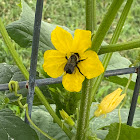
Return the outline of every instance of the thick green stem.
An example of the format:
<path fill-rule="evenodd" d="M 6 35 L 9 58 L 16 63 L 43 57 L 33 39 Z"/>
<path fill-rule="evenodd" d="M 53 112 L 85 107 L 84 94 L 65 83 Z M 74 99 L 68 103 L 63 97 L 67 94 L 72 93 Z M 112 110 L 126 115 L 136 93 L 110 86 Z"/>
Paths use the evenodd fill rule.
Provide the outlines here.
<path fill-rule="evenodd" d="M 90 106 L 92 99 L 93 95 L 94 95 L 92 91 L 95 89 L 95 90 L 99 87 L 101 79 L 102 79 L 103 75 L 102 75 L 98 77 L 93 79 L 94 80 L 88 80 L 86 79 L 83 84 L 83 87 L 81 99 L 80 110 L 77 128 L 76 140 L 84 140 L 86 135 L 86 131 L 88 126 L 89 114 L 90 110 Z M 97 52 L 98 52 L 102 42 L 112 22 L 115 17 L 116 14 L 120 7 L 123 2 L 123 0 L 114 0 L 110 7 L 97 32 L 93 39 L 92 44 L 92 49 Z M 90 17 L 91 17 L 90 12 L 94 11 L 93 10 L 91 7 L 93 6 L 93 2 L 92 4 L 91 1 L 86 0 L 86 21 L 89 21 L 87 22 L 86 23 L 86 29 L 91 30 L 92 32 L 92 28 L 93 22 Z M 90 7 L 89 8 L 89 4 L 90 2 L 92 6 Z M 94 4 L 94 8 L 95 10 L 95 6 Z M 94 88 L 92 86 L 94 85 Z"/>
<path fill-rule="evenodd" d="M 96 52 L 98 52 L 100 48 L 101 44 L 102 43 L 104 38 L 112 23 L 117 13 L 117 12 L 122 4 L 124 0 L 113 0 L 113 1 L 106 14 L 104 18 L 103 19 L 103 20 L 100 25 L 94 37 L 93 36 L 92 45 L 91 49 L 95 51 Z"/>
<path fill-rule="evenodd" d="M 136 48 L 140 48 L 140 39 L 137 40 L 124 43 L 114 44 L 113 44 L 102 46 L 101 47 L 100 51 L 98 53 L 99 55 L 102 54 L 113 52 L 127 50 Z"/>
<path fill-rule="evenodd" d="M 88 80 L 86 79 L 83 84 L 82 94 L 81 99 L 80 110 L 78 122 L 77 129 L 76 140 L 85 140 L 86 132 L 88 125 L 89 116 L 90 108 L 91 101 L 94 94 L 92 93 L 93 89 L 95 89 L 95 90 L 99 87 L 101 79 L 102 79 L 103 75 L 102 75 L 98 77 L 93 79 L 94 80 Z M 116 15 L 116 14 L 120 7 L 123 2 L 123 0 L 114 0 L 111 5 L 98 30 L 93 38 L 92 45 L 92 49 L 97 52 L 99 51 L 101 44 L 112 22 Z M 93 29 L 91 25 L 93 25 L 93 22 L 91 17 L 93 14 L 91 16 L 90 11 L 92 14 L 93 9 L 91 8 L 93 5 L 90 0 L 86 0 L 86 29 L 91 30 Z M 92 6 L 90 8 L 89 4 L 90 2 Z M 95 3 L 93 8 L 95 9 Z M 94 84 L 94 88 L 92 87 Z"/>
<path fill-rule="evenodd" d="M 78 122 L 77 129 L 76 140 L 85 140 L 85 136 L 88 124 L 89 113 L 90 107 L 89 100 L 91 96 L 90 87 L 90 80 L 86 79 L 85 80 L 83 83 L 82 93 L 81 98 L 80 109 Z"/>
<path fill-rule="evenodd" d="M 91 21 L 92 19 L 92 32 L 97 30 L 97 24 L 96 11 L 96 0 L 92 0 L 92 8 L 91 6 L 92 10 L 92 14 L 91 17 L 92 15 Z"/>
<path fill-rule="evenodd" d="M 4 26 L 0 18 L 0 31 L 7 46 L 14 60 L 21 71 L 26 79 L 28 80 L 29 78 L 29 74 L 22 62 L 19 58 L 20 58 L 15 49 L 13 46 L 13 45 Z M 72 134 L 71 133 L 61 121 L 55 113 L 49 104 L 45 97 L 41 91 L 38 87 L 35 87 L 35 92 L 40 100 L 44 105 L 57 124 L 59 125 L 68 136 L 70 139 L 72 136 Z"/>
<path fill-rule="evenodd" d="M 83 83 L 82 93 L 81 97 L 80 108 L 78 121 L 77 128 L 76 138 L 74 139 L 79 140 L 85 140 L 87 128 L 88 127 L 88 123 L 90 110 L 90 106 L 89 102 L 91 97 L 90 86 L 90 80 L 86 79 L 85 80 Z M 86 0 L 86 30 L 94 31 L 93 30 L 93 16 L 92 18 L 93 14 L 96 18 L 95 14 L 96 13 L 92 14 L 95 8 L 95 3 L 93 7 L 93 3 L 92 0 Z M 95 24 L 96 20 L 94 23 Z"/>
<path fill-rule="evenodd" d="M 92 31 L 92 0 L 86 0 L 86 30 L 88 30 Z"/>
<path fill-rule="evenodd" d="M 127 16 L 132 4 L 133 0 L 128 0 L 124 8 L 119 21 L 113 35 L 111 39 L 110 44 L 115 44 L 117 41 L 121 32 L 123 26 Z M 91 85 L 95 88 L 92 88 L 92 94 L 91 103 L 93 99 L 93 98 L 95 95 L 98 89 L 103 77 L 103 74 L 98 77 L 94 79 L 93 78 L 92 84 L 94 85 Z M 103 59 L 103 63 L 102 61 L 105 71 L 107 67 L 111 58 L 112 54 L 113 53 L 109 53 L 105 55 Z"/>

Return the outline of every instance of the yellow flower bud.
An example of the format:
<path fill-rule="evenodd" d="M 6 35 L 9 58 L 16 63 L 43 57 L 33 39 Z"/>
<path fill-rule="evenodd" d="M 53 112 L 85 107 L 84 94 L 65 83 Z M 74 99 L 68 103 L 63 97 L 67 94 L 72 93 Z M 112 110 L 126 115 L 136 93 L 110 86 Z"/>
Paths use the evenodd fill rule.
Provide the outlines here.
<path fill-rule="evenodd" d="M 97 117 L 101 115 L 104 115 L 112 111 L 118 106 L 125 96 L 127 94 L 124 94 L 120 95 L 122 91 L 121 87 L 120 89 L 119 87 L 118 89 L 104 97 L 100 104 L 99 105 L 97 109 L 96 111 L 95 109 L 94 115 Z"/>
<path fill-rule="evenodd" d="M 73 126 L 75 124 L 71 117 L 62 109 L 63 110 L 59 110 L 61 116 L 65 122 L 71 126 Z"/>

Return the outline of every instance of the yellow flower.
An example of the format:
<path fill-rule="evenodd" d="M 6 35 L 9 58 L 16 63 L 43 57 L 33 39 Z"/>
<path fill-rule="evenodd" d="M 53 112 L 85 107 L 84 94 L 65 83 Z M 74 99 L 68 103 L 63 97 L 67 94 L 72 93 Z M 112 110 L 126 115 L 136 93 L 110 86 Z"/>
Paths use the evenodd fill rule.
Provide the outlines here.
<path fill-rule="evenodd" d="M 97 117 L 101 115 L 105 115 L 110 112 L 114 110 L 120 103 L 122 101 L 126 94 L 124 94 L 120 95 L 122 91 L 121 87 L 120 89 L 119 87 L 118 89 L 104 97 L 100 104 L 99 104 L 98 108 L 94 113 L 95 116 Z"/>
<path fill-rule="evenodd" d="M 62 109 L 63 110 L 59 110 L 60 114 L 63 119 L 64 121 L 65 119 L 65 122 L 71 126 L 73 126 L 75 124 L 71 117 Z"/>
<path fill-rule="evenodd" d="M 82 86 L 82 82 L 83 82 L 85 78 L 90 79 L 98 76 L 105 71 L 101 63 L 96 52 L 90 50 L 86 51 L 87 49 L 91 47 L 91 31 L 76 29 L 74 35 L 74 39 L 70 33 L 58 26 L 52 31 L 51 36 L 51 40 L 56 49 L 57 50 L 47 50 L 44 54 L 44 61 L 43 68 L 45 72 L 47 72 L 48 75 L 53 78 L 57 78 L 63 74 L 63 76 L 62 83 L 65 89 L 72 92 L 78 92 L 81 90 Z"/>

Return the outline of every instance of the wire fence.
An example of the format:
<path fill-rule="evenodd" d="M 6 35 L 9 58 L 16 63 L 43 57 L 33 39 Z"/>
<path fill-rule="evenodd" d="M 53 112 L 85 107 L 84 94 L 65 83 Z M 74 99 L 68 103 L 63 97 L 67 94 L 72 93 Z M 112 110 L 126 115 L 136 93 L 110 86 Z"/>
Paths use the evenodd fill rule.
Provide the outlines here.
<path fill-rule="evenodd" d="M 30 71 L 29 81 L 30 82 L 26 81 L 19 82 L 19 85 L 20 89 L 23 88 L 25 88 L 28 82 L 29 88 L 28 86 L 29 92 L 27 98 L 27 102 L 29 110 L 29 114 L 31 118 L 31 116 L 32 108 L 34 96 L 34 87 L 37 86 L 48 85 L 52 84 L 61 83 L 62 81 L 62 77 L 56 78 L 55 79 L 53 78 L 39 79 L 35 80 L 36 74 L 37 59 L 38 53 L 39 40 L 41 24 L 42 13 L 43 5 L 43 0 L 37 0 L 36 7 L 35 18 L 34 27 L 33 40 L 32 45 L 32 49 Z M 133 96 L 130 109 L 128 118 L 127 123 L 127 125 L 132 125 L 135 112 L 137 102 L 140 86 L 140 67 L 130 67 L 132 68 L 127 68 L 114 70 L 110 70 L 105 72 L 104 77 L 114 76 L 119 75 L 135 73 L 137 73 L 137 77 L 133 94 Z M 10 89 L 8 87 L 8 83 L 4 84 L 0 84 L 0 91 L 6 90 Z M 25 114 L 25 122 L 29 124 L 28 120 Z"/>
<path fill-rule="evenodd" d="M 104 77 L 107 77 L 121 75 L 126 74 L 137 73 L 137 69 L 139 68 L 135 67 L 130 67 L 132 68 L 128 68 L 113 70 L 109 70 L 105 72 Z M 51 78 L 39 79 L 35 80 L 35 86 L 39 86 L 38 87 L 40 86 L 54 84 L 61 83 L 62 81 L 62 77 L 58 77 L 60 78 Z M 21 81 L 23 82 L 19 82 L 19 87 L 20 89 L 25 88 L 27 88 L 27 85 L 29 85 L 28 83 L 30 82 L 26 81 Z M 0 84 L 0 91 L 6 90 L 10 89 L 8 87 L 8 83 L 4 84 Z"/>

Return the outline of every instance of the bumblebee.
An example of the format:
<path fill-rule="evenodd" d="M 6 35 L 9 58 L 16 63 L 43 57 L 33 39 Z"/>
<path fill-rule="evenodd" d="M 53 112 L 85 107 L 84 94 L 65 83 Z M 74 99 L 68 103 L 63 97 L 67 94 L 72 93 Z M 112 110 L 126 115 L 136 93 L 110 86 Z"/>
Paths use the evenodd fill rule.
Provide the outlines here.
<path fill-rule="evenodd" d="M 80 73 L 83 75 L 80 70 L 78 66 L 77 65 L 78 63 L 86 59 L 80 60 L 79 59 L 80 57 L 78 53 L 75 53 L 71 55 L 70 58 L 67 58 L 67 55 L 65 58 L 68 60 L 64 68 L 64 71 L 66 71 L 66 73 L 71 74 L 73 74 L 75 69 L 75 67 L 77 67 Z"/>

